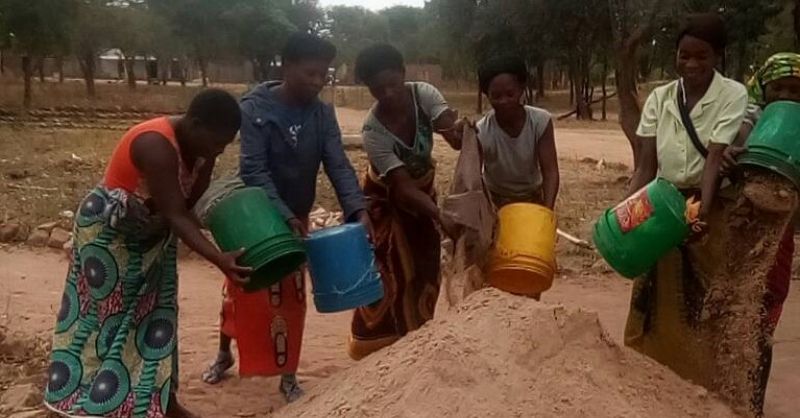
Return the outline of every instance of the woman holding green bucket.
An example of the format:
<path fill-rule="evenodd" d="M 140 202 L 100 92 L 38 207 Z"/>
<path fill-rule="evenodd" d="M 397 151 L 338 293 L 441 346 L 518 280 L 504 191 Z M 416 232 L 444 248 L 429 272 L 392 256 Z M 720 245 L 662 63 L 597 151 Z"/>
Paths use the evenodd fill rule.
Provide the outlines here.
<path fill-rule="evenodd" d="M 196 96 L 183 116 L 157 118 L 135 126 L 124 135 L 113 152 L 103 180 L 82 202 L 75 219 L 72 259 L 56 323 L 44 402 L 47 408 L 63 416 L 78 417 L 194 417 L 176 401 L 178 382 L 178 289 L 176 243 L 177 238 L 215 264 L 224 274 L 238 281 L 250 272 L 235 263 L 241 252 L 222 253 L 201 234 L 200 224 L 190 211 L 209 184 L 215 160 L 233 140 L 240 126 L 241 114 L 236 100 L 227 92 L 211 89 Z"/>
<path fill-rule="evenodd" d="M 763 109 L 769 105 L 779 101 L 786 101 L 800 103 L 800 54 L 792 53 L 781 53 L 771 56 L 749 82 L 750 105 L 739 134 L 733 145 L 726 150 L 723 163 L 723 172 L 730 173 L 737 167 L 737 158 L 746 151 L 745 145 L 754 127 L 758 122 Z M 768 275 L 767 292 L 764 302 L 764 309 L 766 313 L 765 325 L 768 336 L 773 334 L 779 322 L 785 301 L 788 295 L 792 274 L 792 265 L 795 248 L 795 225 L 791 223 L 779 245 L 777 258 L 774 266 Z M 755 399 L 756 407 L 762 409 L 772 361 L 772 347 L 769 342 L 764 345 L 762 356 L 762 373 Z M 800 138 L 796 139 L 800 147 Z"/>
<path fill-rule="evenodd" d="M 631 183 L 631 195 L 658 177 L 675 185 L 685 197 L 700 199 L 699 229 L 712 212 L 712 205 L 720 183 L 719 168 L 725 148 L 733 142 L 742 123 L 747 104 L 747 93 L 744 86 L 721 75 L 716 68 L 722 61 L 726 44 L 725 22 L 715 13 L 689 16 L 677 39 L 676 66 L 680 79 L 654 90 L 645 103 L 637 133 L 641 148 L 640 159 Z M 701 320 L 699 316 L 705 292 L 701 274 L 719 263 L 702 243 L 690 243 L 668 253 L 646 276 L 635 279 L 625 336 L 625 344 L 666 365 L 683 377 L 699 384 L 710 385 L 714 372 L 706 353 L 710 351 L 705 341 L 694 339 L 694 329 Z M 704 242 L 714 242 L 713 230 Z"/>

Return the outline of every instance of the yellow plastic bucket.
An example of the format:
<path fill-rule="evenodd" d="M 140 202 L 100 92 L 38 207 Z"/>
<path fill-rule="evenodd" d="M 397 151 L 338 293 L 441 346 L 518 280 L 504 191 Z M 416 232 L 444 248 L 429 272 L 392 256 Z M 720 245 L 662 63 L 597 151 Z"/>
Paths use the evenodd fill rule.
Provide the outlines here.
<path fill-rule="evenodd" d="M 510 293 L 529 296 L 536 296 L 549 289 L 552 285 L 556 267 L 555 253 L 556 231 L 556 221 L 554 211 L 542 206 L 526 203 L 506 205 L 498 212 L 499 228 L 495 244 L 491 256 L 489 274 L 489 282 L 491 286 Z"/>

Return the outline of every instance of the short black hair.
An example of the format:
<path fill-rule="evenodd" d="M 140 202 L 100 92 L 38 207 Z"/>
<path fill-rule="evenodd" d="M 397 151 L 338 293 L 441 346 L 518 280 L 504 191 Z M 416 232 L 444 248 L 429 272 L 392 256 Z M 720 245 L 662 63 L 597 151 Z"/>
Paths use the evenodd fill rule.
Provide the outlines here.
<path fill-rule="evenodd" d="M 195 96 L 188 108 L 186 116 L 193 119 L 201 126 L 214 132 L 233 135 L 240 129 L 241 123 L 241 113 L 238 101 L 232 95 L 226 91 L 212 88 L 204 90 Z"/>
<path fill-rule="evenodd" d="M 528 69 L 524 61 L 519 56 L 507 55 L 493 58 L 481 65 L 478 71 L 479 85 L 482 93 L 487 94 L 491 82 L 498 76 L 502 74 L 509 74 L 515 77 L 520 84 L 526 86 L 529 78 Z"/>
<path fill-rule="evenodd" d="M 718 13 L 701 13 L 697 14 L 691 14 L 686 17 L 682 25 L 675 45 L 679 45 L 683 38 L 689 36 L 702 40 L 709 44 L 717 54 L 722 54 L 727 46 L 728 38 L 725 21 Z"/>
<path fill-rule="evenodd" d="M 364 49 L 358 54 L 355 65 L 355 74 L 357 81 L 367 83 L 380 73 L 387 70 L 393 70 L 403 72 L 405 71 L 405 65 L 402 53 L 396 48 L 390 44 L 380 43 L 368 47 Z"/>
<path fill-rule="evenodd" d="M 337 49 L 332 43 L 315 35 L 303 32 L 296 32 L 290 36 L 285 44 L 281 54 L 282 62 L 293 63 L 309 60 L 316 60 L 333 61 L 337 54 Z"/>

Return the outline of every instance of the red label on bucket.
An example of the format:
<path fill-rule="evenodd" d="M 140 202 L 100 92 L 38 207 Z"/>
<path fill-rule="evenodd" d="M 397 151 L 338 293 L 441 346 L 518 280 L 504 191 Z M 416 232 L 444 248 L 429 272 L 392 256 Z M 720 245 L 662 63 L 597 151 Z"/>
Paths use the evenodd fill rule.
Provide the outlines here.
<path fill-rule="evenodd" d="M 614 209 L 615 214 L 621 230 L 623 234 L 627 233 L 631 231 L 648 220 L 654 212 L 653 207 L 646 189 L 644 189 L 623 202 Z"/>

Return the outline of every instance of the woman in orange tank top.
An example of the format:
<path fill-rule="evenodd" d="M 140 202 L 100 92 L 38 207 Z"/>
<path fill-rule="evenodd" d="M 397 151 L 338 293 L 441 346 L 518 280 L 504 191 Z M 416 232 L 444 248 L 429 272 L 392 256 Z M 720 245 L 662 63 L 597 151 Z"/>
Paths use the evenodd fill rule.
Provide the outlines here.
<path fill-rule="evenodd" d="M 46 407 L 61 415 L 71 417 L 193 417 L 176 400 L 178 379 L 176 238 L 180 238 L 191 248 L 216 265 L 226 276 L 242 281 L 250 269 L 238 266 L 235 260 L 242 252 L 222 253 L 201 234 L 199 222 L 190 211 L 209 184 L 216 158 L 235 137 L 241 122 L 238 102 L 229 94 L 220 90 L 206 90 L 195 98 L 184 116 L 156 118 L 136 126 L 126 133 L 114 151 L 103 180 L 82 202 L 75 219 L 73 253 L 55 329 L 45 399 Z"/>

